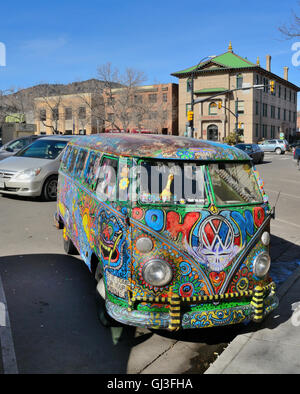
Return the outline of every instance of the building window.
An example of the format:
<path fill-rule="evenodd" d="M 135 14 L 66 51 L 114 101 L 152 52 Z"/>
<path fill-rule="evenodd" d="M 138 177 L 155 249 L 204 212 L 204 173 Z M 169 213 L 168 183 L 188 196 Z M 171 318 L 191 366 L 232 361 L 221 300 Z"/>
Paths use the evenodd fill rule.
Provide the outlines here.
<path fill-rule="evenodd" d="M 268 107 L 266 103 L 263 103 L 263 109 L 262 107 L 263 111 L 261 112 L 263 112 L 263 116 L 266 117 L 268 116 Z"/>
<path fill-rule="evenodd" d="M 271 138 L 274 139 L 275 137 L 275 126 L 271 126 Z"/>
<path fill-rule="evenodd" d="M 264 124 L 263 126 L 263 130 L 262 135 L 263 133 L 262 137 L 264 138 L 267 138 L 267 125 Z"/>
<path fill-rule="evenodd" d="M 78 112 L 78 118 L 81 119 L 86 119 L 86 108 L 84 107 L 79 107 Z"/>
<path fill-rule="evenodd" d="M 213 102 L 209 104 L 209 115 L 217 115 L 217 104 L 214 102 Z"/>
<path fill-rule="evenodd" d="M 289 100 L 291 103 L 292 99 L 292 93 L 290 89 L 289 94 Z"/>
<path fill-rule="evenodd" d="M 114 121 L 114 113 L 108 113 L 107 116 L 107 121 L 111 123 Z"/>
<path fill-rule="evenodd" d="M 45 109 L 41 109 L 40 112 L 40 121 L 46 121 L 46 110 Z"/>
<path fill-rule="evenodd" d="M 242 88 L 243 84 L 243 75 L 241 74 L 237 74 L 236 77 L 236 88 L 238 89 Z"/>
<path fill-rule="evenodd" d="M 244 101 L 239 101 L 239 100 L 235 102 L 236 115 L 237 114 L 244 114 Z"/>
<path fill-rule="evenodd" d="M 255 126 L 255 136 L 258 137 L 259 137 L 259 124 L 256 123 Z"/>
<path fill-rule="evenodd" d="M 143 102 L 143 98 L 142 95 L 135 95 L 134 98 L 134 103 L 137 104 L 141 104 Z"/>
<path fill-rule="evenodd" d="M 190 92 L 192 89 L 192 81 L 189 79 L 188 78 L 186 86 L 187 92 Z"/>
<path fill-rule="evenodd" d="M 59 120 L 59 112 L 58 107 L 56 107 L 52 109 L 52 116 L 54 121 Z"/>
<path fill-rule="evenodd" d="M 277 116 L 279 120 L 281 115 L 280 114 L 281 111 L 279 107 L 278 108 L 278 116 Z"/>
<path fill-rule="evenodd" d="M 259 103 L 260 102 L 256 101 L 255 108 L 255 114 L 258 115 L 259 115 Z"/>
<path fill-rule="evenodd" d="M 72 118 L 72 108 L 68 107 L 66 108 L 65 109 L 65 120 L 71 120 Z"/>
<path fill-rule="evenodd" d="M 286 109 L 284 109 L 283 118 L 284 121 L 286 121 Z"/>
<path fill-rule="evenodd" d="M 149 113 L 149 120 L 153 120 L 157 119 L 157 112 L 156 111 L 152 111 L 150 112 Z"/>
<path fill-rule="evenodd" d="M 149 94 L 149 102 L 152 103 L 156 103 L 157 101 L 157 94 Z"/>
<path fill-rule="evenodd" d="M 162 100 L 163 102 L 167 102 L 168 100 L 167 94 L 165 92 L 162 96 Z"/>
<path fill-rule="evenodd" d="M 291 122 L 291 110 L 289 110 L 289 122 Z"/>
<path fill-rule="evenodd" d="M 284 97 L 285 101 L 287 97 L 287 90 L 288 89 L 284 88 Z"/>
<path fill-rule="evenodd" d="M 271 118 L 274 119 L 275 119 L 275 106 L 271 106 Z"/>
<path fill-rule="evenodd" d="M 278 85 L 278 96 L 280 99 L 281 95 L 281 85 Z"/>

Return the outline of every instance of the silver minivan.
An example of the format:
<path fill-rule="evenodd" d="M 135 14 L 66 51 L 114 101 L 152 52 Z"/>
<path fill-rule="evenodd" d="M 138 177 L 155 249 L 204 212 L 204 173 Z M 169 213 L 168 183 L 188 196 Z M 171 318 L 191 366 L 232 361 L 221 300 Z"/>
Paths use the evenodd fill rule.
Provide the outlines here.
<path fill-rule="evenodd" d="M 277 154 L 285 154 L 285 153 L 288 149 L 289 148 L 288 143 L 286 140 L 276 139 L 269 139 L 259 143 L 260 148 L 265 152 L 274 152 Z"/>
<path fill-rule="evenodd" d="M 0 162 L 0 194 L 8 194 L 34 197 L 41 196 L 48 201 L 55 200 L 57 195 L 57 185 L 58 171 L 63 150 L 67 144 L 75 136 L 49 136 L 37 140 L 27 147 L 21 150 L 15 155 L 5 159 Z"/>

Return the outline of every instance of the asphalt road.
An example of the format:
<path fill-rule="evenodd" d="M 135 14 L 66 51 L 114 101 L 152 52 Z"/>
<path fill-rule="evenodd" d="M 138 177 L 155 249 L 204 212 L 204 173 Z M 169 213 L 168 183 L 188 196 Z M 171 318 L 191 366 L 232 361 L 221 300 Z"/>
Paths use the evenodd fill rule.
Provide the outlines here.
<path fill-rule="evenodd" d="M 149 373 L 204 372 L 208 366 L 223 349 L 243 328 L 239 326 L 202 330 L 185 331 L 180 333 L 156 332 L 128 327 L 105 328 L 100 325 L 97 316 L 97 307 L 94 299 L 95 283 L 88 270 L 79 257 L 66 256 L 63 251 L 62 235 L 53 225 L 53 213 L 55 209 L 55 203 L 12 197 L 0 196 L 0 272 L 9 316 L 11 339 L 7 335 L 2 338 L 0 329 L 1 346 L 11 351 L 5 360 L 0 359 L 0 372 L 8 365 L 8 371 L 13 371 L 14 366 L 21 373 Z M 294 257 L 299 254 L 300 236 L 300 210 L 298 209 L 300 200 L 300 173 L 296 168 L 291 156 L 266 155 L 265 163 L 257 167 L 264 179 L 266 189 L 269 194 L 271 203 L 274 204 L 281 189 L 276 208 L 277 218 L 272 224 L 273 241 L 272 256 L 275 262 L 273 270 L 279 281 L 283 281 L 297 264 Z M 178 349 L 178 358 L 182 358 L 180 363 L 174 356 L 174 349 Z M 281 257 L 287 260 L 283 271 Z M 286 251 L 292 251 L 287 259 Z"/>

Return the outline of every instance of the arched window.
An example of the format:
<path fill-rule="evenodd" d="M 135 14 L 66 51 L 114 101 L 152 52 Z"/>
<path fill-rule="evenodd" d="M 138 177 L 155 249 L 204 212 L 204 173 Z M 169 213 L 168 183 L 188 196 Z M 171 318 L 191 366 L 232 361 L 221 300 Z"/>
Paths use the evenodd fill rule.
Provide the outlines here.
<path fill-rule="evenodd" d="M 209 115 L 217 115 L 217 104 L 215 102 L 211 102 L 209 105 Z"/>

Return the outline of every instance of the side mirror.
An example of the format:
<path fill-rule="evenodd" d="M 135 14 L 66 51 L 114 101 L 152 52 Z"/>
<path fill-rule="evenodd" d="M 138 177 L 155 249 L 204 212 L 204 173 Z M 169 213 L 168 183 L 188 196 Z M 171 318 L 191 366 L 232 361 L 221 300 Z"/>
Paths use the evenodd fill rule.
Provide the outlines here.
<path fill-rule="evenodd" d="M 14 150 L 12 148 L 8 147 L 4 149 L 8 152 L 13 152 Z"/>

